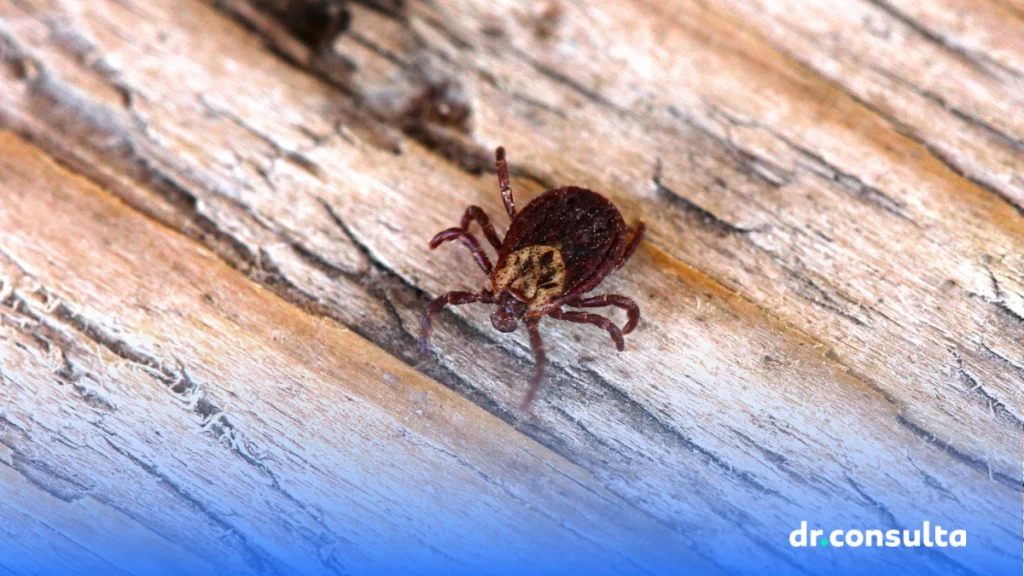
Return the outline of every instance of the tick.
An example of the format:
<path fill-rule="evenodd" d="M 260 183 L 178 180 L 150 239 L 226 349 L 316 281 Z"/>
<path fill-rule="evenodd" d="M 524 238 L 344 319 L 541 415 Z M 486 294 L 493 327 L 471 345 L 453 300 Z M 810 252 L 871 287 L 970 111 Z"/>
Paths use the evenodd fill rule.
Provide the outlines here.
<path fill-rule="evenodd" d="M 520 320 L 525 324 L 535 359 L 535 370 L 522 406 L 523 411 L 529 410 L 543 377 L 547 360 L 539 329 L 540 318 L 547 316 L 571 322 L 593 324 L 607 330 L 619 352 L 624 349 L 623 335 L 631 333 L 639 321 L 640 311 L 636 303 L 625 296 L 610 294 L 586 297 L 607 276 L 622 267 L 643 240 L 646 225 L 639 221 L 634 231 L 627 227 L 618 209 L 606 197 L 587 189 L 571 186 L 548 190 L 533 200 L 517 213 L 510 185 L 504 147 L 498 147 L 495 152 L 499 189 L 511 223 L 504 240 L 500 239 L 485 212 L 478 206 L 467 207 L 459 226 L 439 232 L 428 244 L 431 250 L 448 241 L 460 240 L 471 252 L 476 262 L 488 277 L 489 285 L 477 293 L 460 291 L 448 292 L 432 301 L 421 318 L 420 351 L 427 353 L 432 329 L 432 318 L 446 306 L 480 302 L 496 305 L 490 323 L 500 332 L 508 333 L 516 330 Z M 590 308 L 616 306 L 627 311 L 627 324 L 621 329 L 604 316 L 562 308 Z M 479 224 L 485 237 L 497 252 L 497 264 L 493 265 L 468 227 L 475 221 Z"/>

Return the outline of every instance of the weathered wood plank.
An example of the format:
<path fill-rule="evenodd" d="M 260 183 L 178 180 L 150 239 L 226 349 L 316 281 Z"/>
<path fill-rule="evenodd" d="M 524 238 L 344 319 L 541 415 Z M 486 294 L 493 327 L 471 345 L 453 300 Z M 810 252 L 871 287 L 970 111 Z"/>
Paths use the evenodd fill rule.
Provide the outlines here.
<path fill-rule="evenodd" d="M 581 569 L 598 573 L 646 573 L 677 564 L 717 571 L 687 552 L 684 540 L 597 485 L 586 473 L 346 329 L 299 310 L 257 286 L 190 241 L 156 225 L 8 134 L 0 134 L 0 190 L 5 202 L 0 214 L 0 275 L 3 279 L 0 400 L 0 514 L 6 534 L 3 564 L 28 572 L 18 561 L 53 567 L 32 530 L 75 543 L 61 569 L 138 572 L 153 568 L 166 575 L 237 572 L 383 573 L 442 565 L 482 574 L 501 571 L 505 561 L 530 571 Z"/>
<path fill-rule="evenodd" d="M 680 530 L 733 531 L 759 510 L 752 533 L 784 526 L 813 507 L 842 505 L 836 516 L 849 524 L 911 523 L 925 500 L 936 518 L 995 515 L 1020 486 L 1024 291 L 1019 52 L 1011 42 L 952 31 L 939 10 L 904 14 L 880 2 L 735 4 L 712 3 L 561 3 L 561 16 L 547 19 L 530 3 L 414 2 L 404 20 L 354 6 L 353 28 L 338 41 L 337 52 L 358 66 L 345 93 L 273 57 L 256 37 L 199 3 L 14 3 L 3 6 L 7 91 L 0 95 L 0 121 L 146 213 L 203 242 L 230 263 L 307 310 L 338 320 L 593 472 L 604 486 Z M 595 331 L 544 323 L 556 372 L 530 421 L 515 413 L 530 359 L 524 337 L 500 337 L 491 331 L 484 310 L 466 308 L 440 324 L 437 364 L 413 356 L 413 333 L 426 295 L 483 282 L 469 257 L 453 248 L 428 254 L 422 244 L 473 202 L 501 214 L 488 155 L 499 142 L 509 146 L 517 192 L 524 201 L 548 184 L 573 182 L 606 192 L 629 217 L 647 220 L 651 240 L 606 289 L 637 296 L 646 318 L 620 356 Z M 786 543 L 750 540 L 701 544 L 710 556 L 759 555 Z M 974 492 L 979 484 L 992 488 L 984 499 L 956 501 L 947 495 Z M 778 554 L 798 566 L 821 562 L 781 549 Z M 951 45 L 990 55 L 982 67 Z M 787 498 L 813 487 L 804 502 Z"/>
<path fill-rule="evenodd" d="M 1022 81 L 1020 62 L 1023 51 L 1020 42 L 1024 20 L 1008 15 L 1003 8 L 988 2 L 955 3 L 964 23 L 953 25 L 952 3 L 932 2 L 895 7 L 886 2 L 855 1 L 839 3 L 803 2 L 795 12 L 789 4 L 721 2 L 724 9 L 734 12 L 738 18 L 757 24 L 759 32 L 780 50 L 844 90 L 890 122 L 892 127 L 919 144 L 951 169 L 1024 210 L 1024 182 L 1020 175 L 1023 127 L 1020 111 Z"/>

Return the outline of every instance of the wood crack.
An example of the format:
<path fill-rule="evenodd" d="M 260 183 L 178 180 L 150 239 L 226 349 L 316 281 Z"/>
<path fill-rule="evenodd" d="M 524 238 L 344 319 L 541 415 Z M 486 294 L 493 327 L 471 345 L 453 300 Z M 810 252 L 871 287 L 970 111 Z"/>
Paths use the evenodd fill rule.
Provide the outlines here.
<path fill-rule="evenodd" d="M 554 517 L 551 513 L 536 506 L 511 490 L 503 484 L 495 481 L 491 476 L 470 463 L 463 457 L 442 447 L 432 443 L 413 440 L 408 431 L 399 426 L 398 430 L 404 441 L 419 446 L 426 447 L 442 454 L 478 476 L 486 483 L 501 491 L 524 507 L 544 517 L 562 527 L 582 540 L 598 547 L 602 546 L 599 542 L 558 518 Z M 654 574 L 645 568 L 638 565 L 627 557 L 617 552 L 615 556 L 641 570 L 646 574 Z"/>
<path fill-rule="evenodd" d="M 915 20 L 898 9 L 886 0 L 864 0 L 874 6 L 944 51 L 965 62 L 975 69 L 980 71 L 987 75 L 992 76 L 992 68 L 997 69 L 1007 74 L 1018 78 L 1022 77 L 1021 72 L 1009 68 L 987 57 L 969 50 L 933 31 Z"/>
<path fill-rule="evenodd" d="M 987 405 L 990 412 L 993 417 L 999 417 L 1007 419 L 1016 427 L 1024 431 L 1024 422 L 1010 411 L 1004 403 L 1000 401 L 987 391 L 981 381 L 967 370 L 965 363 L 961 355 L 955 351 L 951 351 L 956 365 L 956 374 L 958 378 L 964 385 L 968 387 L 967 394 L 979 396 Z"/>
<path fill-rule="evenodd" d="M 865 488 L 848 476 L 846 480 L 860 498 L 867 502 L 882 518 L 887 528 L 897 529 L 902 532 L 905 528 L 901 526 L 896 517 L 888 507 L 868 494 Z M 955 574 L 967 576 L 981 576 L 979 573 L 970 569 L 937 550 L 928 549 L 927 554 L 939 564 L 953 569 Z"/>
<path fill-rule="evenodd" d="M 173 370 L 167 363 L 131 344 L 125 338 L 116 336 L 100 323 L 75 312 L 65 303 L 40 284 L 36 292 L 55 303 L 46 310 L 41 310 L 29 300 L 22 297 L 17 289 L 11 289 L 4 303 L 12 311 L 26 316 L 34 322 L 48 328 L 48 334 L 59 334 L 60 330 L 48 319 L 49 315 L 66 324 L 82 335 L 129 363 L 142 367 L 145 372 L 165 386 L 181 400 L 184 407 L 201 418 L 201 427 L 269 480 L 271 489 L 310 515 L 323 531 L 338 542 L 345 540 L 334 533 L 303 503 L 282 486 L 277 475 L 258 454 L 259 448 L 230 421 L 228 413 L 213 401 L 203 387 L 192 379 L 183 365 Z M 82 496 L 66 496 L 67 491 L 52 487 L 53 482 L 43 482 L 41 474 L 32 474 L 32 470 L 47 471 L 36 466 L 15 465 L 24 475 L 45 490 L 67 502 Z M 64 362 L 56 374 L 74 372 L 69 356 L 84 349 L 64 335 L 53 342 L 61 349 Z M 111 444 L 114 449 L 165 482 L 170 483 L 167 478 L 157 473 L 155 467 L 145 465 L 125 450 Z M 24 277 L 38 284 L 36 279 L 0 249 L 0 255 L 18 268 Z M 177 492 L 191 503 L 208 512 L 195 498 L 176 488 Z M 325 561 L 324 567 L 335 572 L 335 567 Z M 223 520 L 208 514 L 220 524 L 228 526 Z M 77 485 L 80 491 L 87 489 L 82 485 Z M 56 478 L 66 484 L 68 479 Z M 20 464 L 33 464 L 28 460 Z M 111 406 L 104 398 L 102 403 Z M 232 528 L 240 536 L 240 532 Z"/>
<path fill-rule="evenodd" d="M 754 180 L 776 189 L 783 188 L 791 184 L 795 175 L 768 159 L 746 149 L 728 138 L 724 138 L 717 134 L 707 126 L 701 120 L 683 112 L 674 106 L 670 106 L 666 109 L 674 117 L 679 119 L 688 126 L 696 130 L 719 146 L 735 160 L 738 170 Z M 723 113 L 718 107 L 705 101 L 713 113 L 723 116 L 731 123 L 737 125 L 742 125 L 740 122 Z M 758 128 L 765 129 L 759 125 L 753 125 Z"/>
<path fill-rule="evenodd" d="M 12 452 L 10 465 L 0 459 L 0 464 L 9 466 L 16 471 L 29 482 L 50 495 L 66 503 L 70 503 L 80 500 L 88 495 L 90 487 L 78 481 L 63 474 L 57 469 L 46 462 L 30 458 L 22 454 L 16 447 L 0 439 L 0 443 L 8 447 Z"/>
<path fill-rule="evenodd" d="M 584 86 L 567 75 L 552 68 L 538 61 L 526 53 L 514 48 L 508 49 L 516 58 L 556 84 L 566 88 L 590 102 L 617 113 L 624 117 L 634 117 L 631 111 L 623 108 L 602 96 L 597 92 Z"/>
<path fill-rule="evenodd" d="M 183 486 L 162 472 L 154 465 L 144 461 L 126 448 L 115 443 L 109 434 L 103 437 L 105 441 L 114 451 L 127 459 L 168 488 L 195 510 L 210 520 L 224 531 L 225 537 L 236 542 L 245 551 L 246 563 L 255 573 L 263 575 L 274 576 L 286 573 L 283 567 L 279 566 L 270 553 L 250 542 L 246 536 L 237 528 L 191 493 Z"/>
<path fill-rule="evenodd" d="M 760 482 L 751 472 L 738 470 L 717 454 L 699 445 L 680 430 L 659 418 L 647 407 L 632 398 L 622 390 L 616 387 L 592 370 L 583 368 L 581 372 L 589 377 L 590 382 L 604 391 L 606 397 L 611 397 L 621 406 L 621 410 L 630 414 L 629 422 L 646 424 L 647 433 L 659 436 L 691 453 L 698 455 L 730 477 L 747 487 L 767 496 L 775 497 L 783 501 L 789 502 L 788 498 Z M 558 366 L 562 371 L 566 368 Z"/>
<path fill-rule="evenodd" d="M 943 451 L 955 460 L 987 476 L 993 481 L 1004 485 L 1014 490 L 1020 490 L 1023 480 L 1019 477 L 1015 478 L 1003 473 L 993 471 L 989 464 L 975 457 L 961 451 L 942 439 L 938 435 L 931 432 L 906 418 L 903 414 L 897 414 L 896 419 L 897 423 L 908 430 L 921 440 Z"/>
<path fill-rule="evenodd" d="M 964 122 L 980 129 L 984 132 L 994 137 L 1019 153 L 1024 153 L 1024 141 L 998 129 L 989 122 L 972 115 L 958 107 L 951 104 L 944 98 L 938 94 L 915 85 L 902 77 L 876 65 L 869 65 L 868 68 L 898 85 L 932 102 Z"/>
<path fill-rule="evenodd" d="M 828 76 L 813 65 L 777 44 L 765 40 L 772 48 L 826 85 L 845 95 L 857 104 L 883 120 L 898 134 L 924 149 L 933 158 L 957 176 L 998 199 L 1012 208 L 1019 216 L 1024 216 L 1024 205 L 1016 201 L 1007 193 L 978 176 L 971 174 L 949 155 L 940 150 L 938 146 L 922 137 L 915 129 L 849 89 L 839 81 Z M 789 28 L 794 33 L 800 34 L 800 32 Z M 810 40 L 816 44 L 817 40 Z"/>
<path fill-rule="evenodd" d="M 656 163 L 655 174 L 651 177 L 657 194 L 666 199 L 672 204 L 691 216 L 693 220 L 721 235 L 737 234 L 741 235 L 765 231 L 761 228 L 746 228 L 735 225 L 721 218 L 672 189 L 662 184 L 662 168 L 660 158 Z"/>
<path fill-rule="evenodd" d="M 865 183 L 862 179 L 853 174 L 844 171 L 818 154 L 758 121 L 739 119 L 716 106 L 710 105 L 715 115 L 724 119 L 729 124 L 757 129 L 766 132 L 813 164 L 802 166 L 811 173 L 837 185 L 840 189 L 853 192 L 856 197 L 908 222 L 918 225 L 907 213 L 905 204 L 882 191 Z"/>
<path fill-rule="evenodd" d="M 809 479 L 798 473 L 790 464 L 788 458 L 781 454 L 763 446 L 749 436 L 730 426 L 730 430 L 743 442 L 763 455 L 767 463 L 772 467 L 788 476 L 798 483 L 811 488 L 816 491 L 823 492 L 820 487 L 812 484 Z"/>

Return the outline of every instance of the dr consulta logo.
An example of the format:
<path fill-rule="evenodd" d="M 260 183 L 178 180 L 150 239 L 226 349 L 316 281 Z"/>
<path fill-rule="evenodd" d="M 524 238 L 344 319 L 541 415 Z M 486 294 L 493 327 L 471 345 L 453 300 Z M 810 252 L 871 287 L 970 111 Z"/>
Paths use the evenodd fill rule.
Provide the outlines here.
<path fill-rule="evenodd" d="M 923 522 L 922 529 L 856 530 L 832 530 L 825 538 L 826 530 L 808 530 L 806 521 L 802 521 L 800 528 L 791 532 L 790 543 L 793 547 L 822 546 L 827 547 L 922 547 L 965 547 L 967 543 L 967 532 L 961 529 L 949 531 L 937 525 L 933 528 L 928 521 Z"/>

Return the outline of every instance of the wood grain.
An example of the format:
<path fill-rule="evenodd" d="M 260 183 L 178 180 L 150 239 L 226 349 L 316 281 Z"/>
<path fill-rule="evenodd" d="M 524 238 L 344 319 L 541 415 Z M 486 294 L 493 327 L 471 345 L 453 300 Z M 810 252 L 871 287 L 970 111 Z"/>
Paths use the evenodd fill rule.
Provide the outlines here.
<path fill-rule="evenodd" d="M 404 373 L 422 372 L 593 475 L 594 483 L 679 532 L 733 530 L 759 513 L 746 541 L 692 545 L 706 559 L 766 553 L 799 568 L 816 561 L 753 535 L 813 507 L 841 502 L 848 525 L 907 524 L 924 502 L 938 520 L 993 513 L 1021 486 L 1024 307 L 1024 131 L 1020 13 L 1011 4 L 931 2 L 899 8 L 879 0 L 836 2 L 560 2 L 554 11 L 530 2 L 415 1 L 401 14 L 352 5 L 353 27 L 338 39 L 333 54 L 355 70 L 343 83 L 322 66 L 279 56 L 280 45 L 247 2 L 73 2 L 22 0 L 0 3 L 0 53 L 3 57 L 0 124 L 148 217 L 192 238 L 250 279 L 331 326 L 343 325 L 407 366 Z M 554 368 L 531 418 L 516 412 L 532 365 L 526 337 L 495 334 L 482 307 L 457 308 L 439 322 L 434 360 L 415 356 L 416 319 L 429 297 L 454 288 L 478 289 L 484 280 L 470 257 L 455 247 L 427 251 L 430 235 L 457 222 L 465 206 L 477 203 L 503 224 L 490 155 L 498 143 L 508 147 L 519 204 L 552 185 L 571 183 L 601 190 L 632 220 L 647 221 L 650 241 L 601 289 L 635 297 L 645 317 L 618 355 L 600 330 L 549 321 L 542 324 Z M 947 496 L 980 483 L 990 486 L 991 499 L 963 501 Z M 950 567 L 941 553 L 919 572 Z M 152 325 L 136 332 L 160 342 Z M 811 492 L 805 503 L 784 496 Z M 956 569 L 984 574 L 984 565 Z"/>
<path fill-rule="evenodd" d="M 587 474 L 339 325 L 304 313 L 257 286 L 191 242 L 164 229 L 51 162 L 40 151 L 4 133 L 1 171 L 4 199 L 1 270 L 4 280 L 3 465 L 5 499 L 23 505 L 4 509 L 6 530 L 52 522 L 84 552 L 113 556 L 118 548 L 95 537 L 95 528 L 75 517 L 75 510 L 88 509 L 114 530 L 117 524 L 138 526 L 140 546 L 166 558 L 165 573 L 215 573 L 218 558 L 232 559 L 239 568 L 293 570 L 316 558 L 329 570 L 406 570 L 441 553 L 465 569 L 489 573 L 477 550 L 501 541 L 515 561 L 530 571 L 531 558 L 562 557 L 564 570 L 588 564 L 594 570 L 634 571 L 636 564 L 703 563 L 687 554 L 681 539 L 598 486 Z M 48 505 L 41 518 L 32 516 L 37 500 Z M 664 540 L 652 548 L 651 535 Z"/>

